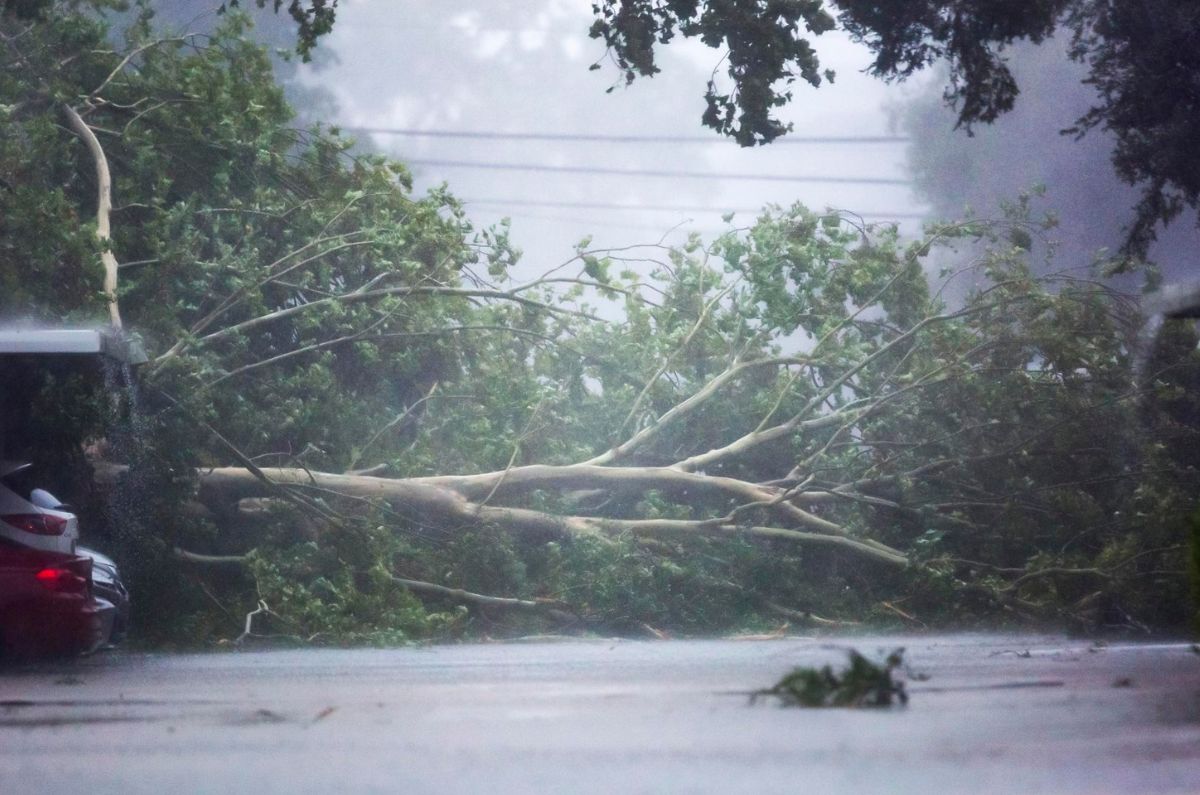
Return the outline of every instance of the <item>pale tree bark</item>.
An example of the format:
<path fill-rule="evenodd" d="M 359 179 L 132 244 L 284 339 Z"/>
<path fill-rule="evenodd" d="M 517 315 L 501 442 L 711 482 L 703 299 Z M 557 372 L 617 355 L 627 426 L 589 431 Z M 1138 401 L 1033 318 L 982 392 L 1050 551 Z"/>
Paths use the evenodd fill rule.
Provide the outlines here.
<path fill-rule="evenodd" d="M 95 134 L 75 109 L 65 104 L 64 109 L 72 128 L 86 145 L 94 163 L 97 182 L 96 238 L 101 248 L 101 258 L 105 271 L 103 291 L 107 301 L 110 323 L 114 329 L 122 329 L 122 324 L 117 293 L 119 264 L 111 248 L 110 219 L 112 208 L 111 176 L 106 155 Z"/>
<path fill-rule="evenodd" d="M 791 516 L 816 530 L 736 523 L 727 517 L 697 520 L 681 519 L 626 519 L 551 513 L 519 507 L 487 505 L 469 500 L 466 494 L 477 495 L 503 473 L 455 478 L 397 479 L 327 473 L 295 468 L 260 468 L 254 473 L 243 467 L 219 467 L 199 471 L 202 496 L 229 502 L 265 492 L 264 477 L 277 488 L 297 488 L 310 495 L 321 494 L 379 501 L 419 522 L 453 526 L 490 526 L 514 532 L 541 535 L 609 536 L 627 534 L 642 537 L 669 536 L 718 536 L 742 534 L 753 537 L 836 548 L 892 566 L 905 567 L 910 563 L 903 553 L 873 541 L 853 538 L 837 525 L 801 511 Z M 517 487 L 523 490 L 537 487 L 560 488 L 603 482 L 607 488 L 645 489 L 666 484 L 677 489 L 687 482 L 694 487 L 709 477 L 644 468 L 611 469 L 566 467 L 539 467 L 508 470 L 509 479 L 515 474 Z M 737 481 L 736 491 L 757 494 L 755 485 Z M 717 483 L 703 488 L 733 490 L 734 485 Z"/>

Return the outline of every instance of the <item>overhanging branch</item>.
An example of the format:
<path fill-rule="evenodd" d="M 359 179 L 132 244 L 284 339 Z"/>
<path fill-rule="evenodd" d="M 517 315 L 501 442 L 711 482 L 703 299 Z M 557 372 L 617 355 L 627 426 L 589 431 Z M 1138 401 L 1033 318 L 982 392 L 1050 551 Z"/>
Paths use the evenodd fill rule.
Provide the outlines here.
<path fill-rule="evenodd" d="M 72 128 L 86 145 L 93 160 L 97 179 L 96 237 L 101 250 L 101 259 L 105 272 L 103 291 L 106 297 L 111 325 L 118 330 L 122 327 L 117 294 L 117 284 L 119 264 L 111 249 L 110 218 L 112 209 L 111 188 L 111 177 L 107 159 L 102 147 L 92 130 L 73 107 L 63 104 L 64 111 Z"/>

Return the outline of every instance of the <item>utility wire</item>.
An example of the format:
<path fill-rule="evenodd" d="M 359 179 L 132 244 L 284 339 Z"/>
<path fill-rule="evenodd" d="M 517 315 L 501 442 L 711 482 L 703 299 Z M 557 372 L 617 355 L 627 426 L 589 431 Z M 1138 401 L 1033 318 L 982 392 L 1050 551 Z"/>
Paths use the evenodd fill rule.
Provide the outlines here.
<path fill-rule="evenodd" d="M 465 168 L 487 170 L 514 170 L 559 173 L 578 173 L 622 176 L 655 177 L 697 179 L 713 179 L 806 183 L 885 185 L 906 186 L 910 184 L 908 180 L 892 178 L 882 178 L 765 174 L 741 174 L 643 169 L 616 169 L 586 166 L 556 166 L 528 163 L 512 163 L 419 159 L 406 159 L 408 165 L 427 166 L 441 168 Z"/>
<path fill-rule="evenodd" d="M 480 131 L 353 126 L 339 129 L 349 132 L 403 136 L 493 140 L 552 141 L 607 143 L 702 144 L 723 143 L 723 139 L 709 136 L 667 136 L 624 134 L 556 133 Z M 771 146 L 804 144 L 815 145 L 838 144 L 869 144 L 908 143 L 911 139 L 905 136 L 883 135 L 879 136 L 784 136 L 774 140 Z"/>
<path fill-rule="evenodd" d="M 655 232 L 659 234 L 679 232 L 688 233 L 695 231 L 708 235 L 716 235 L 728 230 L 710 226 L 699 227 L 688 224 L 679 224 L 675 225 L 614 221 L 616 220 L 600 220 L 571 216 L 551 215 L 521 211 L 510 215 L 516 219 L 527 219 L 569 224 L 574 224 L 586 229 L 600 228 L 633 229 Z"/>
<path fill-rule="evenodd" d="M 757 213 L 762 211 L 763 207 L 747 207 L 725 208 L 697 205 L 627 204 L 615 203 L 572 201 L 546 201 L 521 199 L 486 198 L 484 199 L 463 199 L 464 204 L 472 205 L 562 208 L 637 211 L 740 213 Z M 901 212 L 869 211 L 861 212 L 845 211 L 862 217 L 899 219 L 921 219 L 928 216 L 924 213 L 905 211 Z"/>

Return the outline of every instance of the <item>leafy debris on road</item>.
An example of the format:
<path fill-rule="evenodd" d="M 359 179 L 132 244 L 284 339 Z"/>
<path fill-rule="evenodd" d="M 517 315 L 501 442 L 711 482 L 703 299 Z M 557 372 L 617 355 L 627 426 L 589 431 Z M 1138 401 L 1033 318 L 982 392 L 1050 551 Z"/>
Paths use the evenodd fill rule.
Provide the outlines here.
<path fill-rule="evenodd" d="M 336 711 L 339 707 L 330 705 L 324 708 L 317 713 L 315 717 L 311 720 L 310 725 L 318 722 L 328 717 Z"/>
<path fill-rule="evenodd" d="M 265 708 L 260 708 L 247 715 L 239 715 L 233 718 L 230 722 L 235 725 L 276 724 L 288 722 L 288 718 L 272 710 Z"/>
<path fill-rule="evenodd" d="M 751 693 L 751 703 L 764 696 L 773 696 L 779 699 L 782 706 L 820 708 L 835 707 L 889 707 L 895 704 L 906 704 L 908 699 L 903 682 L 893 678 L 893 672 L 901 668 L 904 649 L 898 648 L 888 655 L 882 664 L 873 663 L 856 650 L 848 649 L 849 665 L 837 673 L 828 665 L 821 667 L 796 667 L 772 687 Z"/>

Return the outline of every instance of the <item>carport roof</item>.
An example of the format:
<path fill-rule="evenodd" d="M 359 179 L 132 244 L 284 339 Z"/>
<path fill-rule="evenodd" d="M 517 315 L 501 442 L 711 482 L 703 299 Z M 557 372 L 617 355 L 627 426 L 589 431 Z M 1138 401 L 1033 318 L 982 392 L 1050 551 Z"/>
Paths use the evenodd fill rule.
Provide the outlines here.
<path fill-rule="evenodd" d="M 65 354 L 70 355 L 97 355 L 132 364 L 138 364 L 147 360 L 137 339 L 114 331 L 97 329 L 69 329 L 11 328 L 0 330 L 0 354 L 39 355 Z"/>

